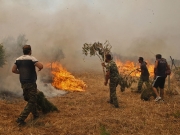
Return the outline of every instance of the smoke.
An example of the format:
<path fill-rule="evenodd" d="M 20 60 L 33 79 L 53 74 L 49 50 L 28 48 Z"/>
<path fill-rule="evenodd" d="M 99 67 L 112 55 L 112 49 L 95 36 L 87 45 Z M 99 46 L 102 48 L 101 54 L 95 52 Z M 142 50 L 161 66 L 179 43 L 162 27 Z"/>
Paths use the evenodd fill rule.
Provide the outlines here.
<path fill-rule="evenodd" d="M 16 38 L 18 39 L 15 39 L 11 37 L 5 38 L 2 43 L 4 48 L 5 48 L 6 60 L 6 64 L 0 70 L 1 71 L 0 74 L 0 97 L 1 99 L 1 95 L 5 93 L 8 96 L 9 93 L 12 97 L 12 95 L 16 95 L 16 97 L 22 96 L 22 92 L 21 87 L 18 76 L 20 75 L 13 74 L 11 73 L 11 69 L 14 63 L 15 63 L 15 59 L 23 54 L 22 51 L 22 46 L 27 43 L 28 40 L 25 37 L 25 35 L 20 35 Z M 50 84 L 49 83 L 51 82 L 45 84 L 43 81 L 43 79 L 48 80 L 51 75 L 49 70 L 48 72 L 46 68 L 45 71 L 37 75 L 39 76 L 37 81 L 38 87 L 39 90 L 42 91 L 48 97 L 60 96 L 65 94 L 68 93 L 62 90 L 57 90 Z M 53 52 L 51 56 L 44 55 L 46 59 L 46 62 L 50 62 L 57 61 L 65 57 L 62 51 L 58 49 L 55 50 L 52 50 Z M 43 48 L 42 51 L 44 51 Z"/>
<path fill-rule="evenodd" d="M 158 54 L 167 54 L 168 50 L 168 46 L 163 39 L 156 38 L 150 39 L 152 38 L 147 39 L 149 38 L 141 38 L 134 40 L 133 46 L 129 47 L 129 51 L 133 53 L 133 54 L 130 55 L 133 56 L 131 55 L 137 56 L 141 56 L 146 58 L 147 59 L 151 59 L 153 56 L 155 59 L 155 55 Z"/>
<path fill-rule="evenodd" d="M 155 54 L 160 53 L 168 60 L 170 55 L 175 59 L 179 59 L 178 42 L 179 44 L 180 26 L 179 28 L 180 20 L 179 11 L 180 1 L 176 0 L 172 1 L 166 0 L 118 0 L 111 1 L 107 0 L 99 1 L 101 0 L 78 0 L 74 1 L 70 0 L 15 0 L 17 1 L 9 0 L 0 0 L 0 42 L 3 42 L 5 38 L 12 42 L 14 38 L 16 43 L 19 36 L 25 35 L 23 39 L 27 39 L 26 43 L 32 45 L 33 55 L 41 62 L 57 59 L 70 71 L 77 72 L 93 70 L 98 71 L 102 70 L 99 59 L 96 57 L 83 56 L 82 51 L 82 47 L 84 43 L 90 43 L 99 42 L 104 43 L 107 39 L 112 46 L 112 52 L 127 57 L 129 56 L 134 57 L 142 56 L 146 59 L 154 59 Z M 12 46 L 6 46 L 6 49 L 11 51 L 11 59 L 6 67 L 8 69 L 6 73 L 9 73 L 12 65 L 17 56 L 22 50 L 15 49 L 11 50 Z M 58 51 L 60 55 L 57 56 Z"/>

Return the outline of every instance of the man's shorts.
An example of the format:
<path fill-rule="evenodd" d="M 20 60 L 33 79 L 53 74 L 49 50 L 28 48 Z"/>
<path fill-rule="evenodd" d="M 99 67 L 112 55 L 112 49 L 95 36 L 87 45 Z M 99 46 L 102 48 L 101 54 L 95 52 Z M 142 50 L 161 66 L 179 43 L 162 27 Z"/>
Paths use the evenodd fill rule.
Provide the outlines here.
<path fill-rule="evenodd" d="M 158 88 L 163 89 L 165 84 L 165 81 L 166 77 L 164 77 L 156 76 L 155 80 L 153 82 L 152 86 L 156 88 L 160 87 Z"/>

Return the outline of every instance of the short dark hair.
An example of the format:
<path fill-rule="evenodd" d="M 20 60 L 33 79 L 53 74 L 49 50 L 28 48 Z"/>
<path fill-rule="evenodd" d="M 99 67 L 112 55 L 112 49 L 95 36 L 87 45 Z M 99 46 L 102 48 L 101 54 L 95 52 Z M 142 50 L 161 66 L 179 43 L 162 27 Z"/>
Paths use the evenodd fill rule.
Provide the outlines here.
<path fill-rule="evenodd" d="M 29 45 L 24 45 L 22 49 L 23 49 L 23 51 L 24 55 L 25 55 L 29 54 L 31 50 L 31 46 Z"/>
<path fill-rule="evenodd" d="M 156 54 L 156 58 L 159 59 L 163 58 L 162 57 L 162 55 L 160 54 Z"/>
<path fill-rule="evenodd" d="M 144 60 L 143 57 L 139 57 L 139 60 L 143 61 Z"/>
<path fill-rule="evenodd" d="M 107 60 L 111 60 L 112 58 L 111 54 L 106 54 L 106 58 Z"/>

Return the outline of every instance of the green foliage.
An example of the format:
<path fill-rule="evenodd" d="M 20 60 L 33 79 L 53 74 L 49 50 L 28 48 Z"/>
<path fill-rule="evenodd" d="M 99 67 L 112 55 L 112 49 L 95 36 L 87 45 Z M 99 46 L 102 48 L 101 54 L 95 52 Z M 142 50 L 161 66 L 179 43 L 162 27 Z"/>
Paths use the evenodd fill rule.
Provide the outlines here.
<path fill-rule="evenodd" d="M 105 126 L 101 124 L 100 127 L 100 135 L 110 135 L 110 133 L 106 130 Z"/>
<path fill-rule="evenodd" d="M 120 79 L 119 84 L 121 87 L 121 92 L 125 91 L 125 88 L 129 88 L 132 84 L 133 82 L 134 84 L 135 80 L 133 77 L 129 76 L 123 76 L 125 77 L 120 76 Z"/>
<path fill-rule="evenodd" d="M 82 50 L 83 54 L 87 56 L 89 54 L 90 56 L 94 56 L 96 55 L 100 58 L 101 62 L 104 61 L 104 55 L 109 54 L 111 54 L 111 49 L 112 47 L 108 41 L 107 40 L 104 44 L 97 42 L 96 42 L 92 44 L 87 44 L 86 42 L 82 48 Z M 121 75 L 120 78 L 119 85 L 121 86 L 121 90 L 122 92 L 126 89 L 124 88 L 129 88 L 132 84 L 134 81 L 134 79 L 133 78 L 129 76 L 130 74 L 129 75 L 124 75 L 126 76 Z M 105 75 L 104 66 L 103 68 L 104 73 Z"/>
<path fill-rule="evenodd" d="M 104 55 L 110 53 L 111 51 L 112 46 L 110 45 L 108 41 L 107 40 L 104 44 L 97 42 L 96 42 L 92 44 L 87 44 L 86 42 L 82 48 L 83 55 L 84 54 L 87 56 L 89 53 L 91 57 L 92 56 L 98 55 L 97 56 L 101 59 L 99 60 L 104 61 Z"/>
<path fill-rule="evenodd" d="M 103 62 L 105 61 L 105 57 L 103 57 L 107 54 L 110 54 L 111 50 L 110 52 L 112 46 L 110 45 L 108 41 L 107 40 L 104 44 L 97 42 L 96 42 L 93 44 L 87 44 L 86 42 L 82 48 L 83 55 L 84 53 L 87 57 L 88 54 L 90 54 L 90 56 L 94 56 L 97 55 L 102 63 Z M 103 66 L 103 70 L 104 76 L 105 78 L 105 70 Z"/>
<path fill-rule="evenodd" d="M 153 90 L 151 86 L 151 88 L 144 87 L 142 88 L 141 99 L 145 101 L 151 100 L 149 99 L 152 97 L 156 98 L 156 95 Z"/>
<path fill-rule="evenodd" d="M 180 111 L 175 111 L 177 112 L 172 113 L 172 117 L 173 116 L 176 118 L 180 118 Z"/>
<path fill-rule="evenodd" d="M 5 63 L 5 51 L 2 44 L 0 44 L 0 67 L 2 67 Z"/>
<path fill-rule="evenodd" d="M 165 117 L 167 118 L 172 117 L 176 118 L 180 118 L 180 111 L 178 109 L 176 112 L 170 113 L 166 113 Z"/>
<path fill-rule="evenodd" d="M 44 94 L 42 93 L 44 92 L 39 91 L 37 97 L 38 101 L 37 99 L 38 109 L 44 113 L 44 114 L 54 111 L 58 111 L 57 107 L 45 98 Z"/>

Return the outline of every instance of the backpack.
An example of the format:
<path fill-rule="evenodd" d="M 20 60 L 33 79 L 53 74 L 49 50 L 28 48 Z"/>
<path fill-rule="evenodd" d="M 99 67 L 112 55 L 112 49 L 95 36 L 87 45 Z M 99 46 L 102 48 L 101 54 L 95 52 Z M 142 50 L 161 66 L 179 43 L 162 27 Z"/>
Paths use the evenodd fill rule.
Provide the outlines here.
<path fill-rule="evenodd" d="M 165 73 L 167 74 L 165 75 L 170 75 L 171 74 L 171 70 L 169 66 L 170 65 L 167 65 Z"/>

